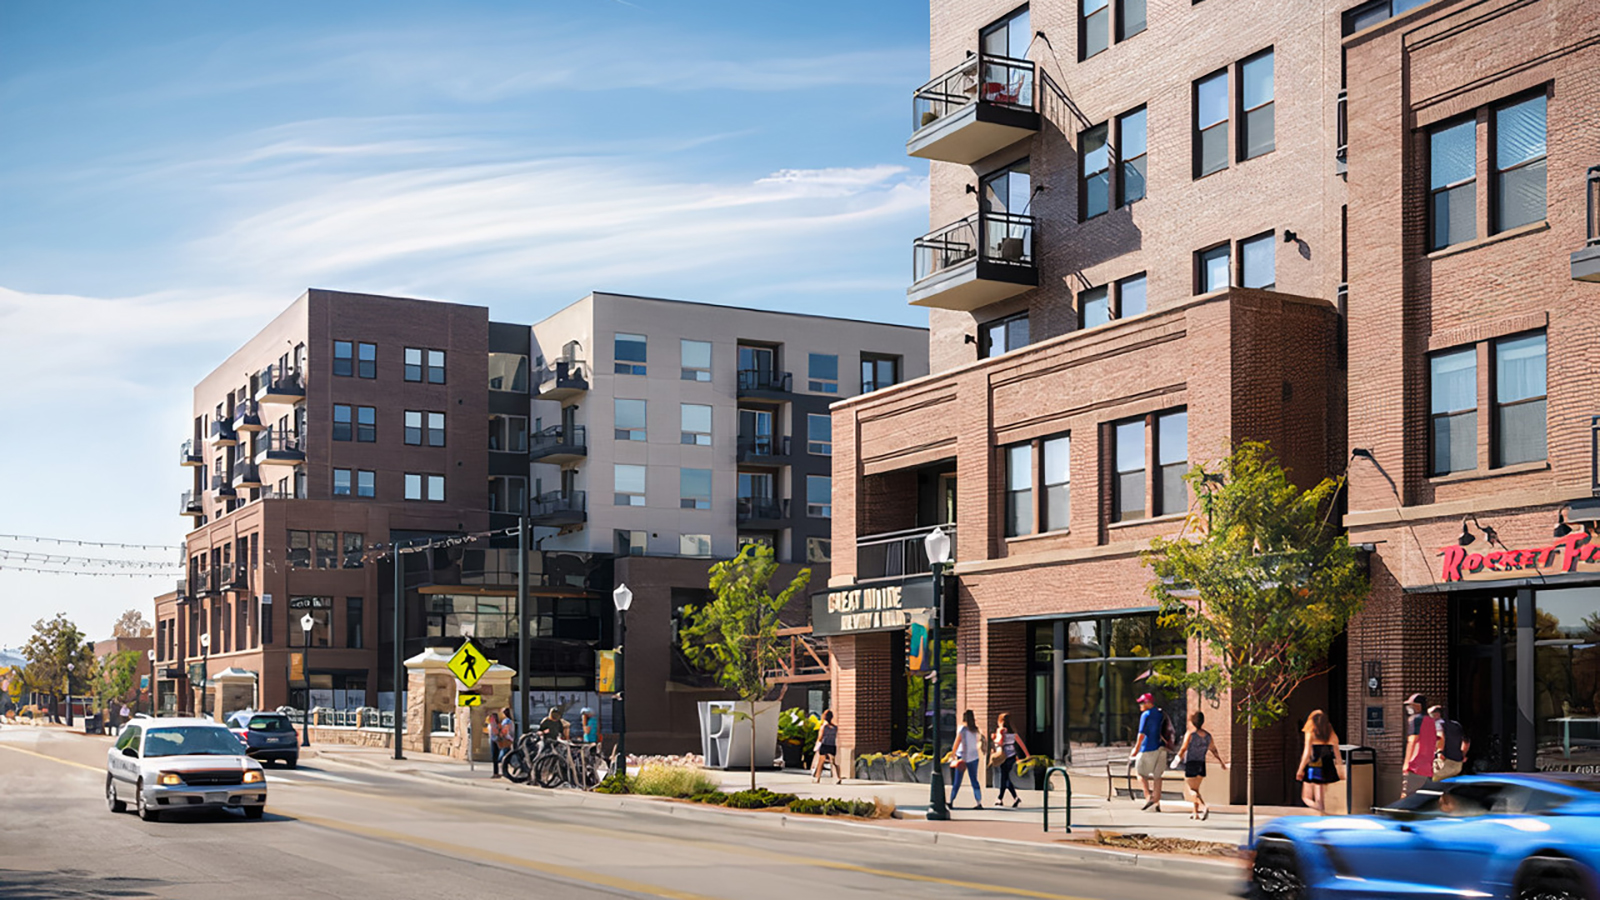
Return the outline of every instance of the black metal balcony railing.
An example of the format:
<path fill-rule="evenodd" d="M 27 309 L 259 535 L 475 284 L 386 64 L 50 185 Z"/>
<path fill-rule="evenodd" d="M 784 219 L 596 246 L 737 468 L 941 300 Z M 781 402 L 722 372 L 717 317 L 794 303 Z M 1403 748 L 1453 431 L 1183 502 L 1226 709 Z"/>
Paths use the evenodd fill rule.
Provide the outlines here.
<path fill-rule="evenodd" d="M 199 569 L 190 571 L 189 582 L 189 597 L 193 598 L 206 594 L 221 593 L 223 582 L 223 569 Z"/>
<path fill-rule="evenodd" d="M 586 427 L 580 425 L 566 426 L 558 425 L 546 428 L 532 434 L 529 443 L 530 458 L 537 459 L 552 455 L 586 455 Z"/>
<path fill-rule="evenodd" d="M 305 456 L 305 436 L 295 432 L 279 432 L 269 428 L 256 442 L 255 462 L 259 463 L 277 461 L 303 461 Z"/>
<path fill-rule="evenodd" d="M 189 466 L 203 465 L 204 457 L 201 451 L 197 449 L 194 439 L 184 440 L 180 447 L 180 465 Z"/>
<path fill-rule="evenodd" d="M 202 501 L 196 497 L 193 491 L 184 491 L 180 497 L 180 514 L 185 515 L 196 515 L 203 514 L 204 510 L 204 506 Z"/>
<path fill-rule="evenodd" d="M 271 402 L 293 401 L 304 398 L 305 393 L 305 382 L 303 372 L 298 367 L 284 367 L 273 363 L 259 372 L 256 399 Z"/>
<path fill-rule="evenodd" d="M 235 496 L 235 491 L 230 477 L 226 474 L 219 473 L 212 475 L 210 484 L 212 492 L 222 497 L 230 497 Z"/>
<path fill-rule="evenodd" d="M 767 497 L 738 497 L 736 503 L 737 521 L 741 523 L 762 520 L 778 520 L 787 518 L 790 501 Z"/>
<path fill-rule="evenodd" d="M 935 526 L 922 526 L 915 528 L 858 537 L 856 543 L 856 579 L 897 578 L 931 573 L 931 568 L 923 541 Z M 950 537 L 953 556 L 957 526 L 954 522 L 937 525 Z"/>
<path fill-rule="evenodd" d="M 739 462 L 760 462 L 788 456 L 790 452 L 790 438 L 786 436 L 763 435 L 754 437 L 740 437 L 737 446 L 737 458 Z"/>
<path fill-rule="evenodd" d="M 551 491 L 537 496 L 530 508 L 530 516 L 539 517 L 546 517 L 564 514 L 582 514 L 586 512 L 586 491 Z"/>
<path fill-rule="evenodd" d="M 737 373 L 737 389 L 741 392 L 774 392 L 787 393 L 792 391 L 792 373 L 757 369 L 740 369 Z"/>
<path fill-rule="evenodd" d="M 233 442 L 238 439 L 231 420 L 215 420 L 211 422 L 210 434 L 212 440 L 216 442 L 226 441 Z"/>
<path fill-rule="evenodd" d="M 914 281 L 919 281 L 981 256 L 982 262 L 1022 268 L 1033 268 L 1032 236 L 1034 221 L 1032 216 L 1000 212 L 984 212 L 975 214 L 939 229 L 914 241 Z"/>
<path fill-rule="evenodd" d="M 1035 94 L 1035 64 L 1028 60 L 981 54 L 968 58 L 958 65 L 923 85 L 915 91 L 913 105 L 913 131 L 926 127 L 967 104 L 978 102 L 1022 110 L 1034 110 Z"/>
<path fill-rule="evenodd" d="M 1586 208 L 1587 234 L 1587 246 L 1600 245 L 1600 165 L 1588 168 L 1586 176 L 1586 182 L 1587 204 Z"/>
<path fill-rule="evenodd" d="M 227 589 L 236 589 L 247 590 L 249 586 L 249 576 L 247 567 L 243 565 L 236 565 L 219 570 L 223 578 L 222 588 Z"/>
<path fill-rule="evenodd" d="M 588 390 L 587 373 L 587 365 L 583 360 L 573 359 L 557 359 L 546 365 L 538 367 L 534 373 L 534 385 L 536 394 L 546 394 L 556 391 L 568 392 Z"/>
<path fill-rule="evenodd" d="M 248 428 L 261 426 L 260 409 L 259 403 L 253 399 L 236 404 L 233 414 L 233 424 L 236 431 Z"/>
<path fill-rule="evenodd" d="M 255 487 L 262 484 L 262 477 L 258 466 L 252 462 L 244 461 L 236 461 L 232 473 L 232 485 L 237 486 Z"/>

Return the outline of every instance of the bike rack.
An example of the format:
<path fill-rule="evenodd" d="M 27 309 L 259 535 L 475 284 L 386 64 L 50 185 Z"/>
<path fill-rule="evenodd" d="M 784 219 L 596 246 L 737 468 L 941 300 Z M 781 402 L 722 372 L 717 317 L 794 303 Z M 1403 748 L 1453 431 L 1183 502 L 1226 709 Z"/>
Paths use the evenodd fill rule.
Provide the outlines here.
<path fill-rule="evenodd" d="M 1063 779 L 1064 791 L 1063 811 L 1064 819 L 1064 833 L 1071 833 L 1071 800 L 1072 792 L 1070 776 L 1066 769 L 1061 766 L 1051 766 L 1045 772 L 1044 783 L 1043 832 L 1049 833 L 1050 792 L 1053 774 L 1060 773 Z"/>

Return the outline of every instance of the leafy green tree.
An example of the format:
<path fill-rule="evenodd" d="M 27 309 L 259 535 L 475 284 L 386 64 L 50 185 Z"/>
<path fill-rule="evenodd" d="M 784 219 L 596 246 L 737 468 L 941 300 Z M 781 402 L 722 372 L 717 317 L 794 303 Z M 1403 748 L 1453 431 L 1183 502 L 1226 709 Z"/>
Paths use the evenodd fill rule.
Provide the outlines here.
<path fill-rule="evenodd" d="M 1328 671 L 1327 654 L 1332 643 L 1360 609 L 1369 587 L 1355 550 L 1331 519 L 1343 479 L 1326 478 L 1306 491 L 1298 489 L 1266 443 L 1245 442 L 1213 468 L 1198 464 L 1184 476 L 1200 500 L 1179 538 L 1155 538 L 1142 560 L 1156 575 L 1149 592 L 1161 603 L 1163 624 L 1181 625 L 1187 637 L 1198 641 L 1205 663 L 1198 671 L 1164 672 L 1163 681 L 1208 693 L 1229 690 L 1237 719 L 1247 731 L 1247 801 L 1252 835 L 1254 818 L 1254 732 L 1275 723 L 1286 714 L 1289 697 L 1306 681 Z"/>
<path fill-rule="evenodd" d="M 773 548 L 755 543 L 745 545 L 734 559 L 717 562 L 710 568 L 709 586 L 715 598 L 704 606 L 684 608 L 685 624 L 680 630 L 680 641 L 686 657 L 693 665 L 712 676 L 719 685 L 745 701 L 753 713 L 755 702 L 764 699 L 771 689 L 770 675 L 778 666 L 784 650 L 777 633 L 781 626 L 780 612 L 810 581 L 811 569 L 802 569 L 782 592 L 773 596 L 769 586 L 778 569 Z M 751 738 L 751 790 L 755 790 L 755 716 L 735 710 L 735 719 L 748 719 Z"/>
<path fill-rule="evenodd" d="M 52 619 L 35 621 L 34 630 L 21 654 L 30 661 L 23 672 L 23 681 L 31 690 L 57 695 L 66 690 L 70 664 L 74 683 L 81 686 L 93 675 L 95 662 L 92 645 L 86 643 L 84 635 L 62 612 Z"/>
<path fill-rule="evenodd" d="M 136 700 L 140 666 L 144 658 L 143 654 L 130 650 L 110 654 L 100 661 L 92 683 L 96 693 L 104 708 L 109 708 L 113 702 Z"/>
<path fill-rule="evenodd" d="M 153 627 L 138 609 L 129 609 L 124 612 L 113 625 L 112 637 L 127 638 L 148 637 L 152 635 L 154 631 Z"/>

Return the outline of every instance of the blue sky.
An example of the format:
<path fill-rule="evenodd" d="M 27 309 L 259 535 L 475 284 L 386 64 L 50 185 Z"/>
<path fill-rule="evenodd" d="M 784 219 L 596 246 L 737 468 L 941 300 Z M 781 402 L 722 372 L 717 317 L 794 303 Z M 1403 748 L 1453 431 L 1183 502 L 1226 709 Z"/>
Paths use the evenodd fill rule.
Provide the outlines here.
<path fill-rule="evenodd" d="M 173 457 L 186 431 L 192 384 L 309 285 L 487 304 L 498 320 L 532 321 L 596 289 L 925 324 L 925 314 L 905 306 L 910 240 L 927 229 L 926 165 L 904 156 L 911 92 L 928 75 L 926 2 L 719 2 L 588 0 L 458 3 L 104 3 L 10 0 L 0 5 L 0 377 L 0 472 L 0 533 L 177 545 L 185 525 L 175 506 L 187 480 Z M 98 637 L 124 608 L 146 608 L 165 580 L 64 577 L 0 570 L 0 645 L 21 643 L 34 620 L 63 610 Z M 38 547 L 33 550 L 175 561 L 168 553 Z"/>

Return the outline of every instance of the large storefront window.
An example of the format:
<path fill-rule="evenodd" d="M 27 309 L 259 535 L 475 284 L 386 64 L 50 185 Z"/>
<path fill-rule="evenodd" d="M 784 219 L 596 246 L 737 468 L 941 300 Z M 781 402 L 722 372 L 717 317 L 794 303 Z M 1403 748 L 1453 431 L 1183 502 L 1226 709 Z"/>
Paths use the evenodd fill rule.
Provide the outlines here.
<path fill-rule="evenodd" d="M 1538 767 L 1542 770 L 1600 766 L 1600 586 L 1535 591 L 1534 725 L 1538 746 Z"/>

